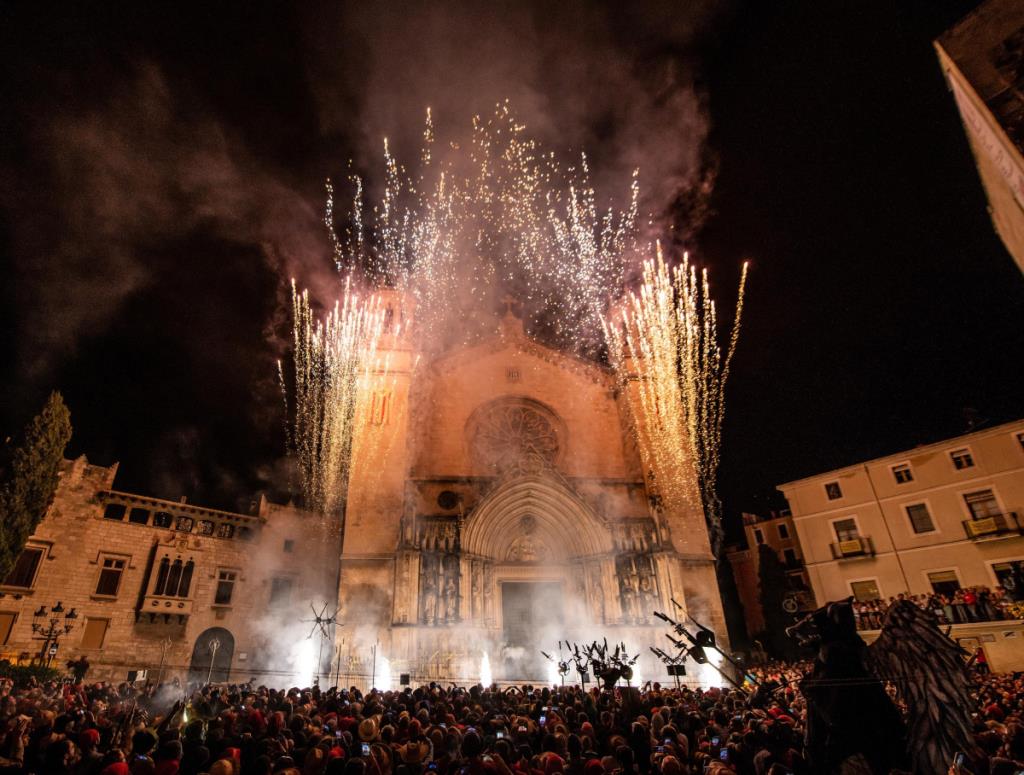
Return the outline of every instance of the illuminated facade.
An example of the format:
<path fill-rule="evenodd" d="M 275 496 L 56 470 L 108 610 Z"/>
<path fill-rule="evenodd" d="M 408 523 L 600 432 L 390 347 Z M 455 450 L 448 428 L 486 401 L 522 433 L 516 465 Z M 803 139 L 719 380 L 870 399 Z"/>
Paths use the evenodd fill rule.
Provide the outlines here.
<path fill-rule="evenodd" d="M 1014 0 L 988 0 L 936 41 L 935 45 L 942 69 L 957 104 L 990 205 L 990 212 L 997 232 L 1020 268 L 1024 271 L 1024 127 L 1024 5 Z"/>
<path fill-rule="evenodd" d="M 620 384 L 604 366 L 544 347 L 526 336 L 520 320 L 508 312 L 491 338 L 429 357 L 415 354 L 403 340 L 387 334 L 380 345 L 390 368 L 367 385 L 372 408 L 358 440 L 344 524 L 262 500 L 246 515 L 119 492 L 113 483 L 117 467 L 94 467 L 83 458 L 66 463 L 54 503 L 0 592 L 0 642 L 8 659 L 31 659 L 43 644 L 33 637 L 34 612 L 57 603 L 76 612 L 74 629 L 60 640 L 57 662 L 83 655 L 93 664 L 92 677 L 119 679 L 142 669 L 151 675 L 296 683 L 311 682 L 319 654 L 323 681 L 330 665 L 336 681 L 367 684 L 373 675 L 410 673 L 414 681 L 440 678 L 475 682 L 486 650 L 497 680 L 550 678 L 538 650 L 557 651 L 557 640 L 607 637 L 641 653 L 638 675 L 663 679 L 646 646 L 667 644 L 653 610 L 674 611 L 672 598 L 725 638 L 724 620 L 703 512 L 698 508 L 671 512 L 663 508 L 640 466 Z M 324 641 L 309 638 L 311 611 L 338 598 L 340 626 Z"/>

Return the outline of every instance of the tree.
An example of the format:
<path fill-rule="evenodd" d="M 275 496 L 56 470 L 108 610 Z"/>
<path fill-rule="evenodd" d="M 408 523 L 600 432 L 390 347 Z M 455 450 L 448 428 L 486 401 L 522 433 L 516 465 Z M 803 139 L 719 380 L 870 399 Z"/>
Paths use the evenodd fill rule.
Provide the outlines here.
<path fill-rule="evenodd" d="M 775 657 L 787 657 L 795 651 L 795 646 L 785 632 L 786 627 L 793 622 L 782 606 L 790 586 L 786 571 L 775 550 L 766 544 L 761 544 L 758 548 L 759 597 L 765 624 L 767 643 L 764 644 Z"/>
<path fill-rule="evenodd" d="M 55 391 L 49 397 L 42 410 L 25 429 L 23 438 L 17 446 L 8 449 L 0 471 L 0 581 L 8 576 L 27 540 L 44 516 L 54 496 L 65 448 L 71 436 L 70 414 L 60 393 Z"/>
<path fill-rule="evenodd" d="M 716 571 L 720 593 L 722 599 L 726 624 L 731 646 L 735 649 L 746 648 L 749 644 L 749 636 L 745 624 L 744 610 L 736 583 L 731 562 L 723 555 L 716 560 Z"/>

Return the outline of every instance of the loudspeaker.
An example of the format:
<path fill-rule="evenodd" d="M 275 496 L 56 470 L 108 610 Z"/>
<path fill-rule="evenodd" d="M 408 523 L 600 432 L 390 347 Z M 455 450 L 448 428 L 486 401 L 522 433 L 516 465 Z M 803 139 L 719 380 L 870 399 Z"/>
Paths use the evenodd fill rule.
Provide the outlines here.
<path fill-rule="evenodd" d="M 411 674 L 403 673 L 400 676 L 400 686 L 409 686 L 411 682 L 410 675 Z"/>

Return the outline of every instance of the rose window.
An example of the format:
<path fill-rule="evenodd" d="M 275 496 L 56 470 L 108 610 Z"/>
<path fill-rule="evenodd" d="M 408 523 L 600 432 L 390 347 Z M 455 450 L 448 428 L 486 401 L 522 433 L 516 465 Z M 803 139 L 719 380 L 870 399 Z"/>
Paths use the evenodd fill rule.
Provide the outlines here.
<path fill-rule="evenodd" d="M 552 465 L 558 456 L 559 440 L 552 422 L 540 411 L 527 405 L 517 403 L 492 406 L 484 410 L 475 428 L 471 441 L 471 450 L 476 461 L 491 469 L 500 470 L 526 465 Z"/>

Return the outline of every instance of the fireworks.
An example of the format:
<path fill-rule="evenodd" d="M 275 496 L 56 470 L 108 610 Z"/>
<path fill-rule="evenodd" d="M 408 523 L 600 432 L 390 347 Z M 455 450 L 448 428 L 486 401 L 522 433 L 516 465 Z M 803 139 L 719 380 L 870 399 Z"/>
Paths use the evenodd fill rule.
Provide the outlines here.
<path fill-rule="evenodd" d="M 732 330 L 724 354 L 718 340 L 717 314 L 706 270 L 699 274 L 685 254 L 683 263 L 670 270 L 658 245 L 656 260 L 644 262 L 643 282 L 638 293 L 628 293 L 620 312 L 604 323 L 611 361 L 624 379 L 632 372 L 637 376 L 637 394 L 632 409 L 644 464 L 653 474 L 661 497 L 668 510 L 701 505 L 711 528 L 712 546 L 717 554 L 721 540 L 720 507 L 715 488 L 718 467 L 724 409 L 724 390 L 738 339 L 747 271 L 744 263 Z"/>
<path fill-rule="evenodd" d="M 371 279 L 404 290 L 416 299 L 418 347 L 424 351 L 460 343 L 477 333 L 467 322 L 475 311 L 489 311 L 506 292 L 520 300 L 528 324 L 558 345 L 583 353 L 593 353 L 600 344 L 600 316 L 607 298 L 620 288 L 624 269 L 636 248 L 638 181 L 634 174 L 626 209 L 600 208 L 584 155 L 576 166 L 564 168 L 528 136 L 505 103 L 487 120 L 475 117 L 470 142 L 463 148 L 454 146 L 437 153 L 431 116 L 428 111 L 418 174 L 410 177 L 384 144 L 384 192 L 379 203 L 367 212 L 360 178 L 353 177 L 354 198 L 347 226 L 334 241 L 337 266 L 362 271 Z M 333 189 L 329 189 L 329 221 L 333 221 Z"/>
<path fill-rule="evenodd" d="M 363 297 L 353 292 L 349 283 L 345 283 L 342 298 L 322 321 L 315 318 L 307 292 L 298 293 L 293 280 L 292 293 L 294 324 L 294 419 L 289 443 L 297 459 L 306 508 L 328 516 L 340 516 L 358 440 L 352 429 L 365 423 L 367 386 L 376 367 L 376 351 L 384 326 L 385 316 L 378 296 Z M 283 389 L 285 385 L 283 370 L 278 364 Z"/>

